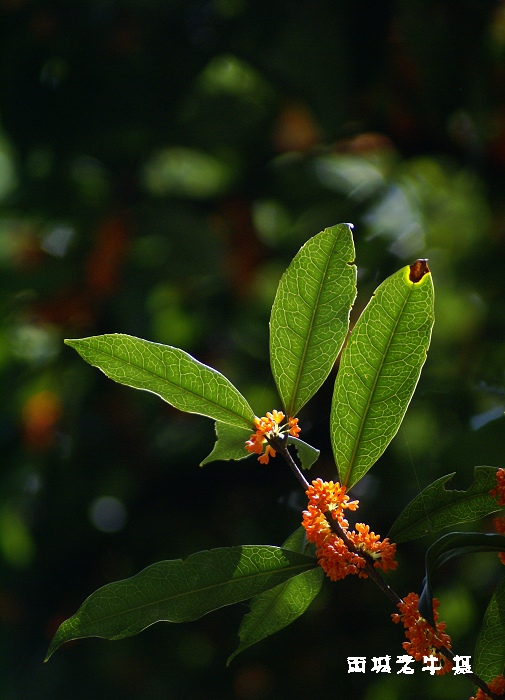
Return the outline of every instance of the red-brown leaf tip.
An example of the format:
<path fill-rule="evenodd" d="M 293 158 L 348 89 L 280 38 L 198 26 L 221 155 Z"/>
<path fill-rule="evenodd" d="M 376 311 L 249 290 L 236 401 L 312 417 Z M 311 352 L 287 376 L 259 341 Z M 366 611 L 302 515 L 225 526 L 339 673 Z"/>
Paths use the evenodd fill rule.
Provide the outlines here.
<path fill-rule="evenodd" d="M 426 274 L 430 272 L 430 270 L 427 263 L 427 259 L 417 259 L 410 267 L 410 271 L 409 278 L 411 282 L 416 283 L 420 282 L 424 276 Z"/>

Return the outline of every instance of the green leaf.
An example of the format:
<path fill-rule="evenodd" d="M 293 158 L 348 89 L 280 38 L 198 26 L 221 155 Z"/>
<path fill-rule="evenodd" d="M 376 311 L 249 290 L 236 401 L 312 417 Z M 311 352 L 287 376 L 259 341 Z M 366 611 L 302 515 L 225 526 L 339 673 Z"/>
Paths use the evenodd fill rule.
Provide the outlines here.
<path fill-rule="evenodd" d="M 50 646 L 46 660 L 64 643 L 70 640 L 94 636 L 109 639 L 119 639 L 136 634 L 157 621 L 185 622 L 194 620 L 215 609 L 250 598 L 263 591 L 276 586 L 294 576 L 317 566 L 317 562 L 314 558 L 277 547 L 264 545 L 250 545 L 198 552 L 183 560 L 163 561 L 150 566 L 131 578 L 106 585 L 90 595 L 75 614 L 60 626 Z"/>
<path fill-rule="evenodd" d="M 217 440 L 211 453 L 201 462 L 200 467 L 215 460 L 240 460 L 252 456 L 245 449 L 245 442 L 251 434 L 251 430 L 245 430 L 239 427 L 228 425 L 220 422 L 216 422 L 216 428 Z M 307 443 L 288 434 L 287 439 L 287 443 L 295 446 L 303 469 L 308 470 L 318 459 L 320 451 Z"/>
<path fill-rule="evenodd" d="M 282 549 L 289 549 L 287 550 L 308 554 L 307 550 L 310 548 L 314 549 L 313 545 L 307 541 L 306 536 L 306 532 L 304 527 L 300 526 L 292 533 L 287 538 L 282 545 Z"/>
<path fill-rule="evenodd" d="M 385 280 L 379 287 L 356 323 L 342 356 L 334 390 L 330 422 L 332 445 L 341 483 L 350 488 L 362 478 L 382 454 L 398 430 L 419 378 L 429 345 L 434 317 L 433 309 L 434 297 L 431 275 L 424 260 L 407 266 Z M 419 272 L 419 263 L 424 263 L 427 272 Z"/>
<path fill-rule="evenodd" d="M 241 460 L 251 456 L 245 449 L 245 443 L 251 434 L 251 429 L 247 430 L 240 427 L 216 421 L 215 426 L 217 439 L 213 449 L 209 455 L 201 462 L 200 467 L 210 462 L 221 460 Z"/>
<path fill-rule="evenodd" d="M 294 445 L 297 451 L 298 457 L 301 463 L 302 469 L 309 470 L 317 460 L 320 454 L 320 451 L 309 444 L 297 438 L 288 435 L 287 440 L 287 444 L 291 444 Z"/>
<path fill-rule="evenodd" d="M 246 400 L 234 386 L 218 371 L 199 362 L 187 353 L 177 348 L 150 342 L 124 334 L 110 334 L 74 340 L 65 340 L 66 344 L 72 347 L 90 364 L 97 367 L 110 378 L 119 383 L 154 393 L 175 407 L 183 411 L 200 414 L 238 427 L 254 429 L 254 413 Z"/>
<path fill-rule="evenodd" d="M 476 645 L 472 665 L 474 672 L 488 683 L 503 672 L 505 661 L 505 579 L 502 579 L 495 590 L 484 616 L 482 625 Z"/>
<path fill-rule="evenodd" d="M 355 255 L 350 224 L 340 224 L 326 229 L 306 242 L 294 258 L 280 281 L 272 309 L 270 323 L 270 354 L 272 371 L 287 417 L 294 417 L 322 385 L 332 368 L 348 332 L 350 310 L 356 295 L 356 269 L 353 263 Z"/>
<path fill-rule="evenodd" d="M 393 525 L 388 535 L 391 541 L 398 543 L 416 539 L 428 533 L 432 533 L 450 526 L 478 519 L 501 509 L 496 500 L 488 493 L 496 484 L 496 468 L 487 466 L 476 466 L 474 470 L 474 481 L 466 491 L 445 489 L 445 484 L 451 480 L 455 472 L 439 478 L 426 488 L 406 506 Z"/>
<path fill-rule="evenodd" d="M 318 566 L 316 568 L 298 575 L 271 589 L 259 594 L 252 599 L 250 605 L 250 612 L 244 617 L 239 630 L 240 645 L 228 658 L 227 665 L 231 662 L 234 657 L 247 648 L 287 626 L 302 615 L 319 592 L 324 578 L 323 570 Z M 305 532 L 304 528 L 298 528 L 283 544 L 283 549 L 293 549 L 293 551 L 304 552 L 306 545 Z"/>
<path fill-rule="evenodd" d="M 505 551 L 505 536 L 500 534 L 487 534 L 472 532 L 453 532 L 442 536 L 428 548 L 425 558 L 425 578 L 419 602 L 419 613 L 434 627 L 432 604 L 432 579 L 437 570 L 444 564 L 454 558 L 464 555 L 478 552 Z"/>

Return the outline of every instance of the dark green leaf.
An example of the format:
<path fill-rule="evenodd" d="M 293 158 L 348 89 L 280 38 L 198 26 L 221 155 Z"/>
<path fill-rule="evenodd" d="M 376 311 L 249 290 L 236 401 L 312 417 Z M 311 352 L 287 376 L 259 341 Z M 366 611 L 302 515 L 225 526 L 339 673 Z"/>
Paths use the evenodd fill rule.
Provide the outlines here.
<path fill-rule="evenodd" d="M 302 615 L 319 592 L 324 576 L 323 570 L 318 565 L 316 568 L 298 575 L 271 589 L 263 592 L 254 597 L 250 604 L 250 612 L 244 617 L 239 630 L 240 643 L 238 647 L 228 659 L 227 664 L 238 654 L 247 648 L 287 626 Z M 283 549 L 292 549 L 301 553 L 305 551 L 306 547 L 305 530 L 299 527 L 283 544 Z"/>
<path fill-rule="evenodd" d="M 355 255 L 350 224 L 340 224 L 326 229 L 312 238 L 300 249 L 281 279 L 272 308 L 270 324 L 270 354 L 272 371 L 287 417 L 294 417 L 320 387 L 331 370 L 348 332 L 350 310 L 356 295 L 356 269 L 353 263 Z"/>
<path fill-rule="evenodd" d="M 304 528 L 300 526 L 292 533 L 287 538 L 282 545 L 282 549 L 287 549 L 291 551 L 308 554 L 307 549 L 312 546 L 306 539 L 306 532 Z"/>
<path fill-rule="evenodd" d="M 478 552 L 493 551 L 497 552 L 505 551 L 505 536 L 498 534 L 487 534 L 472 532 L 453 532 L 442 536 L 427 549 L 425 560 L 425 577 L 419 603 L 419 610 L 421 614 L 433 627 L 434 625 L 432 606 L 432 579 L 438 569 L 449 560 L 464 555 Z"/>
<path fill-rule="evenodd" d="M 317 460 L 320 454 L 320 451 L 307 443 L 299 439 L 289 435 L 286 442 L 295 446 L 303 470 L 309 470 Z"/>
<path fill-rule="evenodd" d="M 110 334 L 74 340 L 65 340 L 66 344 L 74 348 L 88 363 L 99 368 L 110 378 L 119 383 L 154 393 L 175 407 L 183 411 L 200 414 L 238 427 L 254 429 L 254 413 L 244 397 L 240 393 L 225 377 L 216 370 L 201 363 L 185 352 L 177 348 L 150 342 L 123 334 Z"/>
<path fill-rule="evenodd" d="M 251 434 L 252 429 L 247 430 L 240 427 L 216 421 L 215 426 L 217 439 L 213 449 L 209 455 L 201 462 L 200 467 L 210 462 L 221 460 L 241 460 L 250 456 L 250 453 L 245 450 L 245 443 Z"/>
<path fill-rule="evenodd" d="M 495 590 L 485 614 L 475 649 L 472 666 L 475 673 L 488 683 L 503 672 L 505 661 L 505 579 L 502 579 Z"/>
<path fill-rule="evenodd" d="M 65 621 L 59 628 L 50 646 L 46 661 L 60 645 L 70 640 L 94 636 L 110 639 L 119 639 L 136 634 L 157 621 L 184 622 L 194 620 L 217 608 L 247 599 L 263 591 L 270 589 L 301 573 L 309 571 L 318 565 L 314 558 L 277 547 L 264 545 L 248 545 L 236 547 L 215 549 L 196 553 L 184 560 L 163 561 L 148 567 L 133 577 L 104 586 L 89 596 L 73 617 Z"/>
<path fill-rule="evenodd" d="M 400 270 L 381 284 L 358 320 L 343 351 L 334 391 L 330 422 L 332 445 L 341 483 L 350 488 L 362 478 L 382 454 L 398 430 L 418 381 L 430 341 L 434 317 L 433 308 L 434 297 L 431 273 L 419 274 L 417 262 Z M 416 274 L 412 282 L 413 269 Z"/>
<path fill-rule="evenodd" d="M 449 490 L 444 487 L 456 473 L 454 472 L 438 479 L 427 487 L 407 505 L 393 525 L 388 535 L 391 540 L 397 543 L 413 540 L 426 534 L 435 532 L 447 527 L 481 518 L 500 509 L 495 498 L 490 495 L 489 491 L 496 486 L 496 467 L 478 466 L 474 468 L 474 480 L 467 490 Z"/>

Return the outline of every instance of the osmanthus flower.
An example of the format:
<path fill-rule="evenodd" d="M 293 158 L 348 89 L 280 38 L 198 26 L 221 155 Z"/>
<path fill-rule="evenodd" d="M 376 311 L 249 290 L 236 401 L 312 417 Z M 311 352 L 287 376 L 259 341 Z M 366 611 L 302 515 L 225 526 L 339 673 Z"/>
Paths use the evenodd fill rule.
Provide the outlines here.
<path fill-rule="evenodd" d="M 505 468 L 498 468 L 496 475 L 496 487 L 490 490 L 490 495 L 495 498 L 500 506 L 505 506 Z"/>
<path fill-rule="evenodd" d="M 405 634 L 408 641 L 403 643 L 403 647 L 416 661 L 423 661 L 425 656 L 436 656 L 442 664 L 440 669 L 436 671 L 437 675 L 442 675 L 451 671 L 453 664 L 451 660 L 445 656 L 441 650 L 442 646 L 451 649 L 451 639 L 445 632 L 446 622 L 438 622 L 438 613 L 436 609 L 440 604 L 437 599 L 433 599 L 433 610 L 436 630 L 421 616 L 418 609 L 419 597 L 417 593 L 409 593 L 398 606 L 401 614 L 396 613 L 391 616 L 395 623 L 402 622 L 406 630 Z"/>
<path fill-rule="evenodd" d="M 379 568 L 385 571 L 397 569 L 397 563 L 394 559 L 396 552 L 396 545 L 390 542 L 388 537 L 381 541 L 379 536 L 370 531 L 369 526 L 362 523 L 356 523 L 355 527 L 356 531 L 349 532 L 348 536 L 355 545 L 358 551 L 365 551 L 374 562 L 374 567 Z M 359 575 L 366 576 L 364 571 Z"/>
<path fill-rule="evenodd" d="M 505 679 L 503 675 L 499 675 L 492 680 L 488 685 L 490 691 L 498 695 L 505 694 Z M 482 689 L 479 689 L 476 696 L 471 696 L 469 700 L 487 700 L 491 697 L 485 693 Z"/>
<path fill-rule="evenodd" d="M 355 511 L 358 507 L 358 500 L 351 501 L 346 494 L 346 487 L 334 482 L 326 482 L 319 478 L 313 481 L 306 492 L 309 502 L 307 510 L 303 512 L 302 524 L 306 531 L 307 539 L 317 545 L 316 554 L 320 565 L 331 580 L 339 580 L 350 574 L 357 574 L 365 579 L 368 575 L 365 570 L 366 560 L 359 552 L 367 553 L 374 562 L 374 567 L 381 568 L 385 571 L 396 568 L 397 564 L 394 560 L 396 546 L 387 539 L 381 541 L 378 535 L 370 531 L 369 526 L 361 523 L 356 524 L 356 530 L 348 531 L 349 524 L 345 517 L 345 510 Z M 346 539 L 354 545 L 354 549 L 349 547 L 342 537 L 332 531 L 328 518 L 336 520 L 346 536 Z"/>
<path fill-rule="evenodd" d="M 490 490 L 490 495 L 495 498 L 499 506 L 505 506 L 505 469 L 499 468 L 496 474 L 496 487 Z M 496 517 L 494 520 L 494 526 L 497 533 L 501 534 L 505 534 L 505 517 Z M 504 565 L 505 563 L 505 552 L 501 552 L 497 554 Z"/>
<path fill-rule="evenodd" d="M 298 424 L 298 418 L 289 418 L 286 425 L 280 426 L 285 417 L 284 413 L 280 411 L 274 410 L 271 412 L 267 412 L 266 416 L 260 418 L 256 417 L 254 421 L 256 429 L 256 431 L 245 444 L 246 450 L 251 453 L 255 453 L 259 455 L 258 459 L 259 463 L 268 464 L 270 457 L 276 457 L 276 450 L 268 443 L 268 439 L 274 438 L 286 433 L 291 435 L 297 437 L 301 430 Z"/>
<path fill-rule="evenodd" d="M 359 500 L 350 501 L 349 496 L 346 495 L 346 487 L 339 484 L 339 482 L 326 482 L 319 478 L 314 480 L 307 490 L 306 494 L 309 500 L 309 510 L 311 505 L 320 512 L 324 517 L 325 512 L 330 512 L 332 518 L 338 521 L 342 528 L 348 528 L 348 522 L 345 520 L 343 510 L 348 509 L 354 512 L 359 506 Z M 331 532 L 329 525 L 328 526 L 328 532 Z"/>

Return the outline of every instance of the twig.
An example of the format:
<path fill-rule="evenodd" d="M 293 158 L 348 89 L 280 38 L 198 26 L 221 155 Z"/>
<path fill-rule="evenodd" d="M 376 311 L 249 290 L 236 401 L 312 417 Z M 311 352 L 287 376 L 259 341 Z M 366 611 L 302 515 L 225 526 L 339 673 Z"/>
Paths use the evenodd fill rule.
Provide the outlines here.
<path fill-rule="evenodd" d="M 348 549 L 362 557 L 365 561 L 365 570 L 368 576 L 389 599 L 396 608 L 404 601 L 383 578 L 379 571 L 374 567 L 373 560 L 366 551 L 358 550 L 345 531 L 328 511 L 325 516 L 333 532 L 343 540 Z M 287 448 L 287 437 L 280 435 L 266 440 L 282 456 L 305 491 L 309 488 L 309 483 L 294 460 Z M 491 691 L 485 681 L 472 671 L 464 674 L 492 700 L 505 700 L 505 694 L 497 694 Z M 440 650 L 442 654 L 453 661 L 455 653 L 443 645 Z"/>

